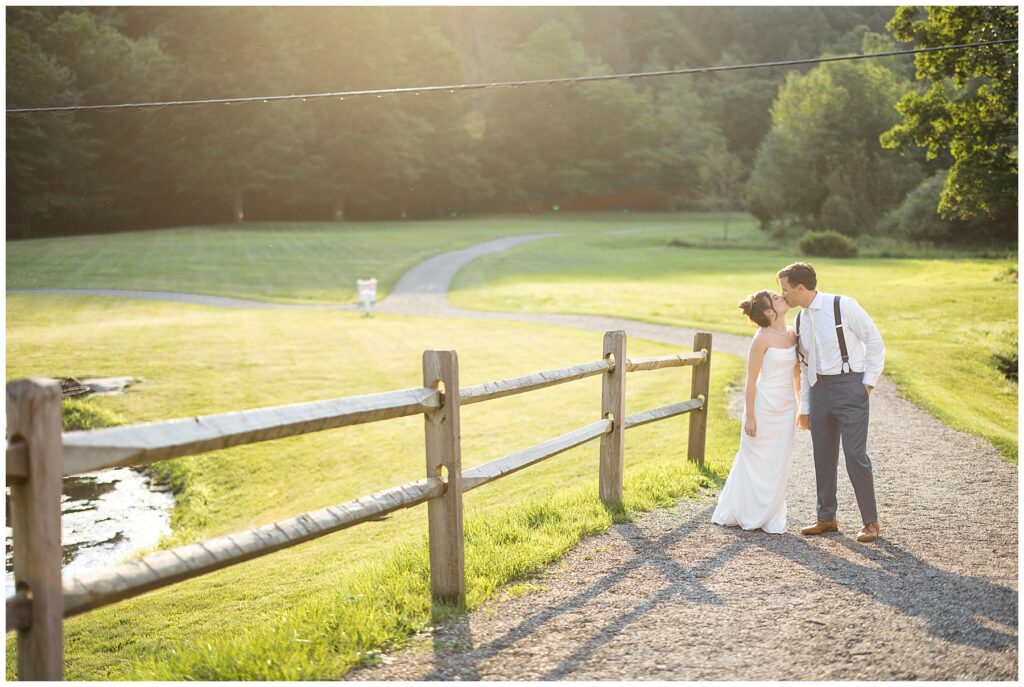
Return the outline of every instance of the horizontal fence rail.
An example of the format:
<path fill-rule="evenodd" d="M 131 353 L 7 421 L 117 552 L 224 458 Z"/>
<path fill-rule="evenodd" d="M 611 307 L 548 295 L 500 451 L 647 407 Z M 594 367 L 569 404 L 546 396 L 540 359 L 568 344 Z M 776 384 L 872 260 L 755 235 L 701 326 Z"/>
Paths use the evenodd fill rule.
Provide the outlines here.
<path fill-rule="evenodd" d="M 143 424 L 65 433 L 63 439 L 64 475 L 68 476 L 110 468 L 143 465 L 162 460 L 331 429 L 418 414 L 441 405 L 439 391 L 432 389 L 410 389 L 376 394 Z"/>
<path fill-rule="evenodd" d="M 627 359 L 626 364 L 626 368 L 628 372 L 660 369 L 664 368 L 684 366 L 701 365 L 706 361 L 708 353 L 699 350 L 698 352 L 665 356 L 647 358 Z"/>
<path fill-rule="evenodd" d="M 60 431 L 60 384 L 46 379 L 20 380 L 7 384 L 8 437 L 6 471 L 11 497 L 16 593 L 6 601 L 6 631 L 18 631 L 18 679 L 63 679 L 63 619 L 316 539 L 426 502 L 428 508 L 431 590 L 433 598 L 465 605 L 464 540 L 462 532 L 462 494 L 591 441 L 600 439 L 599 495 L 605 503 L 621 503 L 624 459 L 623 430 L 690 413 L 688 459 L 703 464 L 711 349 L 711 334 L 696 334 L 694 352 L 649 358 L 627 359 L 625 333 L 617 330 L 606 333 L 602 360 L 468 387 L 459 388 L 457 354 L 453 351 L 426 351 L 423 358 L 424 386 L 420 388 L 80 432 Z M 94 573 L 60 578 L 60 478 L 115 467 L 140 465 L 258 442 L 417 414 L 424 415 L 427 475 L 424 479 L 252 529 L 156 553 Z M 461 466 L 460 407 L 599 375 L 603 376 L 600 420 L 463 472 Z M 692 366 L 691 399 L 625 416 L 625 373 L 630 372 Z"/>
<path fill-rule="evenodd" d="M 463 471 L 462 488 L 464 493 L 482 485 L 505 476 L 568 450 L 586 443 L 611 431 L 613 423 L 609 420 L 602 420 L 488 463 Z"/>
<path fill-rule="evenodd" d="M 461 403 L 465 405 L 526 392 L 601 374 L 614 368 L 614 362 L 602 360 L 591 363 L 519 377 L 467 387 L 461 390 Z"/>
<path fill-rule="evenodd" d="M 692 399 L 690 400 L 641 412 L 627 416 L 624 421 L 624 428 L 628 429 L 682 414 L 688 413 L 695 410 L 699 410 L 704 407 L 704 403 L 702 399 Z"/>
<path fill-rule="evenodd" d="M 327 535 L 401 509 L 415 506 L 444 493 L 446 486 L 439 478 L 427 478 L 320 510 L 304 513 L 289 519 L 206 541 L 148 555 L 138 560 L 91 574 L 75 576 L 64 580 L 64 616 L 68 617 L 136 596 L 145 592 L 208 573 Z"/>

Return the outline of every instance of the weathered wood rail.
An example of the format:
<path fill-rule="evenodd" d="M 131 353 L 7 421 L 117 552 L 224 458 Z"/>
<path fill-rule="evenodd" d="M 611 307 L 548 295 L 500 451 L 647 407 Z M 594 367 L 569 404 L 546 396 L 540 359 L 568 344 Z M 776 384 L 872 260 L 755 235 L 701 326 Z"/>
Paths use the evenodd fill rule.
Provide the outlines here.
<path fill-rule="evenodd" d="M 690 413 L 688 460 L 704 463 L 712 337 L 707 332 L 695 335 L 693 353 L 627 360 L 625 331 L 606 332 L 602 360 L 460 389 L 456 351 L 424 351 L 422 388 L 87 431 L 62 432 L 60 382 L 39 378 L 7 383 L 7 483 L 10 487 L 16 593 L 6 601 L 6 631 L 17 631 L 17 671 L 21 680 L 63 680 L 63 619 L 296 545 L 425 502 L 428 510 L 431 587 L 433 598 L 462 605 L 465 601 L 462 494 L 600 437 L 599 497 L 607 504 L 622 502 L 625 430 L 678 415 Z M 62 477 L 116 467 L 136 466 L 235 446 L 417 414 L 425 415 L 426 478 L 246 531 L 156 553 L 101 571 L 61 578 L 61 503 Z M 465 471 L 461 469 L 460 407 L 517 394 L 602 374 L 601 418 L 586 426 Z M 627 372 L 693 366 L 690 399 L 625 416 L 625 376 Z"/>

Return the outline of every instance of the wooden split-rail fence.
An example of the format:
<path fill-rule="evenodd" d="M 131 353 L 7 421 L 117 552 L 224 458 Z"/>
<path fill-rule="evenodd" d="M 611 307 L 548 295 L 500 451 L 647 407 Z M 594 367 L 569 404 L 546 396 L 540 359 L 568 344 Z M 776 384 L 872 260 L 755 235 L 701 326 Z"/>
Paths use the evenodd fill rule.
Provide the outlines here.
<path fill-rule="evenodd" d="M 600 437 L 599 497 L 607 504 L 621 503 L 624 466 L 624 430 L 689 412 L 688 459 L 702 465 L 704 456 L 712 338 L 707 332 L 695 335 L 693 353 L 627 360 L 625 331 L 606 332 L 603 355 L 598 361 L 460 389 L 456 351 L 425 351 L 423 357 L 423 387 L 397 391 L 198 417 L 85 431 L 62 432 L 61 383 L 40 378 L 7 383 L 7 483 L 11 488 L 10 503 L 16 593 L 6 601 L 6 630 L 17 632 L 17 672 L 20 680 L 59 680 L 63 678 L 63 619 L 280 550 L 425 502 L 428 510 L 431 590 L 435 600 L 464 605 L 465 597 L 462 494 L 466 492 Z M 253 529 L 156 553 L 104 570 L 61 578 L 61 478 L 116 467 L 134 466 L 257 442 L 423 413 L 425 420 L 426 478 L 333 506 Z M 460 407 L 602 374 L 601 419 L 586 426 L 466 471 L 461 468 Z M 693 365 L 689 400 L 625 416 L 625 377 L 628 372 Z"/>

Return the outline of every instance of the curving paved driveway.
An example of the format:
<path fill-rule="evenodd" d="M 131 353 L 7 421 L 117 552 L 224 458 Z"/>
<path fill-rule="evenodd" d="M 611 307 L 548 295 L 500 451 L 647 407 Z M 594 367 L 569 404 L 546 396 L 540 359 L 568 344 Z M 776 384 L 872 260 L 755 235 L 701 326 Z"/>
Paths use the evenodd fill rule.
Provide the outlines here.
<path fill-rule="evenodd" d="M 1001 459 L 993 445 L 947 427 L 898 395 L 894 384 L 883 376 L 873 394 L 869 449 L 874 464 L 882 537 L 875 545 L 860 545 L 853 538 L 859 525 L 853 490 L 844 474 L 839 476 L 839 533 L 811 539 L 798 535 L 799 527 L 813 517 L 815 497 L 809 434 L 798 431 L 788 491 L 790 522 L 783 536 L 712 526 L 713 490 L 590 538 L 535 579 L 535 591 L 515 598 L 505 595 L 451 624 L 413 640 L 409 649 L 383 658 L 381 666 L 354 671 L 343 678 L 355 680 L 819 680 L 1016 680 L 1018 675 L 1018 466 Z M 454 308 L 444 296 L 457 269 L 480 255 L 554 235 L 544 234 L 497 240 L 433 257 L 407 273 L 377 311 L 414 315 L 523 321 L 600 331 L 625 328 L 629 335 L 689 348 L 695 330 L 600 316 L 483 312 Z M 298 306 L 159 292 L 60 289 L 48 293 L 94 293 L 224 306 L 348 310 L 355 306 Z M 713 350 L 746 355 L 748 338 L 716 332 Z M 731 398 L 732 413 L 738 417 L 743 399 L 738 391 Z"/>
<path fill-rule="evenodd" d="M 398 297 L 421 294 L 431 294 L 444 295 L 448 292 L 452 280 L 459 269 L 482 255 L 504 251 L 515 246 L 541 239 L 562 236 L 560 233 L 542 233 L 502 238 L 474 245 L 464 249 L 439 254 L 414 267 L 402 276 L 389 296 L 386 300 L 393 300 Z"/>
<path fill-rule="evenodd" d="M 481 255 L 501 251 L 531 241 L 559 236 L 556 232 L 507 238 L 487 242 L 465 249 L 440 254 L 422 263 L 404 275 L 389 296 L 376 305 L 375 311 L 416 316 L 428 316 L 527 322 L 569 327 L 600 332 L 624 329 L 629 337 L 637 337 L 691 348 L 694 336 L 698 330 L 605 316 L 543 313 L 516 313 L 470 310 L 456 307 L 448 303 L 447 296 L 451 282 L 458 270 Z M 714 333 L 714 349 L 745 356 L 749 343 L 749 338 L 725 333 Z"/>

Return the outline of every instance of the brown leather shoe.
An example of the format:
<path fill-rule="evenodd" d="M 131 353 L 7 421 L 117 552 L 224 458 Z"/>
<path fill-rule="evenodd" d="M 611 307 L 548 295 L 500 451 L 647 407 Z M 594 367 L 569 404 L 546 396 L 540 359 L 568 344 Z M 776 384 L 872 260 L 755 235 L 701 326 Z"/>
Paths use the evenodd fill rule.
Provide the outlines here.
<path fill-rule="evenodd" d="M 833 519 L 832 520 L 822 521 L 818 521 L 813 525 L 801 529 L 801 534 L 807 536 L 812 535 L 816 535 L 828 532 L 838 532 L 839 530 L 837 520 Z"/>
<path fill-rule="evenodd" d="M 860 542 L 872 542 L 877 540 L 880 529 L 879 524 L 875 522 L 866 525 L 861 529 L 856 538 Z"/>

